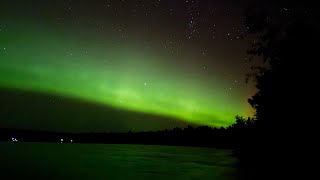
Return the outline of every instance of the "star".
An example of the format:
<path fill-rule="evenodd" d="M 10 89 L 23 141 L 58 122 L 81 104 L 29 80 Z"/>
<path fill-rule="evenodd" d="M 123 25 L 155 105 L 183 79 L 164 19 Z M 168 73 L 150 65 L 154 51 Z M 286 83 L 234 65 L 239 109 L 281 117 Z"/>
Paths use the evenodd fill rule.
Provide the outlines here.
<path fill-rule="evenodd" d="M 207 66 L 202 66 L 202 69 L 205 70 L 207 69 Z"/>

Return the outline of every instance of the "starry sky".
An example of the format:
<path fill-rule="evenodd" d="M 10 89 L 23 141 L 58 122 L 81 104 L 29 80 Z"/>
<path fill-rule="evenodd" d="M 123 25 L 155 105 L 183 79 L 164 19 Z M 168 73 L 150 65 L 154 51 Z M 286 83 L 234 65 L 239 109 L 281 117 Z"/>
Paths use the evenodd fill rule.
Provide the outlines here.
<path fill-rule="evenodd" d="M 248 28 L 244 24 L 244 12 L 246 5 L 245 1 L 221 0 L 100 0 L 92 1 L 58 0 L 54 1 L 44 0 L 23 1 L 11 0 L 1 0 L 0 5 L 0 95 L 1 99 L 0 122 L 1 127 L 64 131 L 141 131 L 180 127 L 188 125 L 205 125 L 213 127 L 226 127 L 233 123 L 236 115 L 252 116 L 254 112 L 247 101 L 255 92 L 254 85 L 244 82 L 251 66 L 246 53 L 250 41 L 247 35 Z"/>

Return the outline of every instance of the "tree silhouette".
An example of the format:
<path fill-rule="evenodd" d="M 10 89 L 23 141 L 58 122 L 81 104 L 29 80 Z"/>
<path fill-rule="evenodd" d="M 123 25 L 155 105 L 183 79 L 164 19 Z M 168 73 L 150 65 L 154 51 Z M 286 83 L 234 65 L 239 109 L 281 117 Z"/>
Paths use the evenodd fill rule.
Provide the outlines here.
<path fill-rule="evenodd" d="M 319 41 L 318 31 L 319 27 L 316 18 L 316 10 L 309 8 L 298 7 L 298 8 L 287 6 L 268 8 L 260 6 L 255 6 L 248 9 L 246 16 L 246 23 L 250 32 L 258 37 L 253 41 L 252 46 L 248 49 L 248 53 L 251 57 L 250 60 L 259 59 L 263 59 L 263 64 L 253 68 L 254 72 L 253 75 L 256 82 L 257 93 L 247 101 L 256 109 L 257 129 L 255 136 L 256 140 L 246 144 L 246 148 L 241 150 L 248 152 L 253 160 L 251 163 L 258 168 L 260 178 L 281 178 L 280 175 L 287 176 L 293 173 L 284 171 L 284 167 L 291 167 L 295 165 L 298 167 L 296 154 L 293 161 L 293 157 L 290 152 L 296 152 L 297 147 L 306 148 L 305 144 L 300 140 L 304 134 L 301 127 L 309 122 L 305 121 L 310 111 L 309 101 L 313 94 L 309 87 L 312 86 L 316 77 L 313 70 L 317 63 L 314 59 L 318 54 L 316 45 Z"/>
<path fill-rule="evenodd" d="M 266 66 L 255 67 L 256 72 L 254 73 L 256 78 L 258 93 L 251 98 L 248 102 L 257 110 L 256 114 L 260 124 L 261 122 L 265 128 L 270 126 L 274 129 L 274 123 L 279 123 L 284 122 L 285 118 L 280 121 L 275 119 L 286 117 L 291 114 L 291 108 L 289 112 L 284 108 L 292 105 L 287 103 L 302 96 L 299 94 L 293 94 L 289 92 L 303 92 L 306 87 L 303 82 L 310 74 L 306 70 L 310 69 L 310 65 L 316 65 L 310 60 L 314 59 L 313 55 L 317 52 L 315 44 L 312 41 L 319 43 L 314 39 L 318 36 L 316 29 L 317 29 L 312 10 L 304 8 L 292 9 L 272 9 L 272 11 L 279 11 L 275 14 L 267 14 L 265 9 L 259 11 L 255 10 L 254 12 L 258 12 L 258 15 L 254 15 L 250 9 L 247 15 L 247 23 L 251 33 L 260 33 L 259 38 L 254 41 L 251 48 L 248 50 L 248 54 L 255 56 L 261 56 L 265 64 L 269 65 L 267 69 Z M 256 17 L 258 21 L 252 20 Z M 292 120 L 289 124 L 293 124 Z M 264 21 L 259 19 L 265 19 Z"/>

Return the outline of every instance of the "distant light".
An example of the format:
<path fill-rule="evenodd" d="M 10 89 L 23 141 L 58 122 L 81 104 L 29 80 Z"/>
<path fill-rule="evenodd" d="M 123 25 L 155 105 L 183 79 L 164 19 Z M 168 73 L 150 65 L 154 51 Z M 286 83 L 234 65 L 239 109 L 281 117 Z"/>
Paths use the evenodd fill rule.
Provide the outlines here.
<path fill-rule="evenodd" d="M 60 143 L 63 143 L 63 139 L 59 140 L 62 142 Z"/>
<path fill-rule="evenodd" d="M 71 143 L 73 143 L 73 140 L 70 140 Z"/>

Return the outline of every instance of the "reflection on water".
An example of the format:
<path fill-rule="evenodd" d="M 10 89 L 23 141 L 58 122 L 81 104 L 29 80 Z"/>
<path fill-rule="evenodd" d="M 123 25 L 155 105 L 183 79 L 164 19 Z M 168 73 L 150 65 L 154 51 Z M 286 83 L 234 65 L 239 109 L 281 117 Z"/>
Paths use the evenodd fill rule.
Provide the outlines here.
<path fill-rule="evenodd" d="M 228 150 L 220 150 L 208 148 L 180 147 L 169 146 L 123 145 L 104 145 L 82 144 L 60 144 L 38 143 L 0 143 L 0 159 L 1 177 L 5 176 L 5 179 L 26 178 L 55 179 L 181 179 L 185 180 L 190 179 L 217 179 L 221 180 L 230 179 L 235 179 L 236 173 L 235 165 L 237 160 L 232 156 L 232 152 Z"/>

